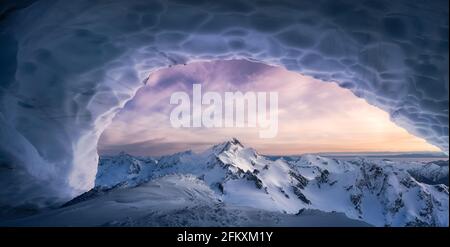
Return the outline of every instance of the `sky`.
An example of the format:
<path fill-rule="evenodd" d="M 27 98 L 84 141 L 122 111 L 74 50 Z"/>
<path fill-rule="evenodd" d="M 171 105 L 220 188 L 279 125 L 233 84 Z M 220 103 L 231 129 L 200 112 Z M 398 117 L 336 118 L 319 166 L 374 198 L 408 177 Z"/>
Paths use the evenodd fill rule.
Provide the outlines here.
<path fill-rule="evenodd" d="M 439 149 L 423 140 L 410 134 L 390 121 L 388 113 L 353 95 L 349 90 L 339 87 L 336 83 L 325 82 L 277 67 L 241 60 L 200 62 L 163 69 L 151 74 L 148 81 L 115 117 L 112 122 L 100 137 L 98 148 L 101 155 L 118 153 L 122 151 L 135 155 L 159 156 L 187 150 L 199 152 L 213 145 L 236 137 L 246 146 L 253 147 L 260 153 L 274 155 L 291 155 L 307 153 L 334 152 L 394 152 L 439 151 Z M 173 128 L 170 121 L 170 114 L 177 105 L 170 104 L 171 95 L 175 92 L 187 92 L 192 101 L 192 84 L 201 83 L 203 93 L 209 91 L 217 92 L 223 96 L 225 91 L 236 92 L 278 92 L 278 132 L 276 138 L 264 139 L 259 137 L 260 128 Z"/>

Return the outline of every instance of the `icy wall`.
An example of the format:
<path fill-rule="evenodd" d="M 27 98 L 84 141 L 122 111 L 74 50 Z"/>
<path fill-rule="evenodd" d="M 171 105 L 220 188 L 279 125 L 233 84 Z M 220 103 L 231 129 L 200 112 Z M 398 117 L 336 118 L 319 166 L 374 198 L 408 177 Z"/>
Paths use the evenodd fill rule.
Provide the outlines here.
<path fill-rule="evenodd" d="M 12 206 L 40 203 L 46 205 L 54 201 L 50 196 L 59 198 L 72 196 L 93 187 L 98 157 L 96 150 L 98 137 L 121 106 L 143 85 L 148 74 L 157 69 L 193 61 L 221 59 L 247 59 L 285 67 L 301 73 L 337 83 L 391 114 L 392 120 L 411 132 L 448 152 L 448 0 L 420 1 L 405 0 L 391 1 L 374 0 L 348 1 L 327 0 L 241 1 L 180 1 L 117 0 L 103 1 L 76 0 L 72 1 L 20 1 L 6 1 L 0 7 L 0 128 L 1 185 L 0 204 Z"/>

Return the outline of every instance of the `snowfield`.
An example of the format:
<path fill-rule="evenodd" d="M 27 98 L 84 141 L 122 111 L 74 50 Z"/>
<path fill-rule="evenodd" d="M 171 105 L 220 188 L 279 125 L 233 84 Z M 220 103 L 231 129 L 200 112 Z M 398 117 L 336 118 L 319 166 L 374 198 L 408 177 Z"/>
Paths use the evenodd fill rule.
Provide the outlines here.
<path fill-rule="evenodd" d="M 1 222 L 0 225 L 21 225 L 108 226 L 448 226 L 448 161 L 425 164 L 420 162 L 396 162 L 388 160 L 376 161 L 364 159 L 357 159 L 346 161 L 311 155 L 275 159 L 258 154 L 254 149 L 244 147 L 236 138 L 212 147 L 202 153 L 184 152 L 161 157 L 137 157 L 123 153 L 116 156 L 101 157 L 99 164 L 95 188 L 66 203 L 62 207 L 25 218 Z"/>
<path fill-rule="evenodd" d="M 136 187 L 122 187 L 99 193 L 90 193 L 91 197 L 79 200 L 75 203 L 37 215 L 17 220 L 2 222 L 0 225 L 29 226 L 370 226 L 363 222 L 349 219 L 343 213 L 327 213 L 314 210 L 306 210 L 298 215 L 294 215 L 226 204 L 201 180 L 193 176 L 187 175 L 168 175 L 142 184 Z"/>

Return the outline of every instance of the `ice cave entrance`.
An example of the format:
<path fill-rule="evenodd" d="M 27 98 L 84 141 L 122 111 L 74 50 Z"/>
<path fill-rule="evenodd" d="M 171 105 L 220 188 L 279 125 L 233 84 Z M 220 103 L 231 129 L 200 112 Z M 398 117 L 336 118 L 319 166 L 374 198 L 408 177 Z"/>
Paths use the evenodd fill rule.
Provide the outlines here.
<path fill-rule="evenodd" d="M 208 62 L 199 62 L 177 65 L 151 73 L 146 83 L 115 117 L 100 137 L 98 144 L 98 155 L 114 155 L 122 152 L 142 156 L 160 156 L 188 150 L 200 151 L 229 138 L 235 137 L 264 154 L 277 155 L 293 155 L 307 153 L 338 152 L 395 152 L 418 151 L 439 151 L 438 148 L 411 134 L 391 121 L 388 113 L 367 103 L 364 99 L 356 97 L 350 90 L 340 87 L 335 83 L 326 82 L 278 67 L 245 60 L 217 60 Z M 171 113 L 177 105 L 170 104 L 171 96 L 176 92 L 183 92 L 193 97 L 193 87 L 196 83 L 201 85 L 202 93 L 206 91 L 221 94 L 228 92 L 254 92 L 265 93 L 274 92 L 278 93 L 277 116 L 277 135 L 273 138 L 260 138 L 258 132 L 262 130 L 258 124 L 252 127 L 247 125 L 241 127 L 220 125 L 216 127 L 197 127 L 173 128 L 170 119 Z M 225 110 L 226 102 L 221 107 L 221 121 L 226 122 Z M 245 108 L 245 122 L 249 121 L 249 110 Z M 209 104 L 202 104 L 203 113 Z M 195 114 L 190 104 L 190 114 Z M 248 107 L 250 103 L 246 101 L 244 106 Z M 236 118 L 236 111 L 232 117 Z"/>
<path fill-rule="evenodd" d="M 165 125 L 151 127 L 143 118 L 156 122 L 158 114 L 167 115 L 163 108 L 139 115 L 145 130 L 153 129 L 152 135 L 131 131 L 138 126 L 131 121 L 122 128 L 114 130 L 119 125 L 121 116 L 131 113 L 127 107 L 118 114 L 115 121 L 110 125 L 111 120 L 142 84 L 148 73 L 165 66 L 218 59 L 249 59 L 283 67 L 309 76 L 335 82 L 388 113 L 392 121 L 448 153 L 448 1 L 398 1 L 380 1 L 379 5 L 370 1 L 275 1 L 271 3 L 224 1 L 93 1 L 69 4 L 65 1 L 38 1 L 23 5 L 11 0 L 2 16 L 0 42 L 2 89 L 1 93 L 0 150 L 7 168 L 0 173 L 0 196 L 2 208 L 13 208 L 32 205 L 41 208 L 76 196 L 93 188 L 99 153 L 136 146 L 141 142 L 185 149 L 173 136 L 190 143 L 192 149 L 223 136 L 225 130 L 188 129 L 169 132 L 173 138 L 157 136 L 153 133 L 164 133 Z M 278 139 L 272 139 L 279 149 L 296 153 L 312 151 L 297 145 L 300 140 L 309 147 L 324 147 L 323 140 L 331 140 L 329 129 L 340 129 L 339 145 L 350 143 L 349 137 L 360 137 L 359 147 L 367 146 L 367 132 L 345 132 L 346 128 L 352 130 L 342 122 L 328 123 L 318 134 L 300 124 L 313 123 L 317 118 L 330 114 L 338 118 L 351 117 L 332 110 L 345 104 L 322 100 L 313 106 L 329 103 L 321 111 L 308 107 L 298 99 L 288 106 L 306 115 L 301 118 L 294 113 L 281 111 Z M 167 101 L 163 95 L 169 82 L 159 85 L 150 83 L 139 92 L 152 91 L 151 96 L 145 97 L 148 105 Z M 273 148 L 251 140 L 254 136 L 250 130 L 242 129 L 249 138 L 242 138 L 262 152 L 275 152 Z M 363 122 L 358 126 L 375 133 L 384 129 L 378 117 L 374 127 Z M 330 94 L 330 90 L 315 90 L 316 94 L 306 93 L 317 97 Z M 300 82 L 288 92 L 301 96 Z M 244 70 L 232 70 L 229 76 L 239 76 Z M 288 118 L 297 119 L 300 123 L 282 120 L 283 113 Z M 137 97 L 128 103 L 130 108 L 138 101 Z M 274 85 L 283 85 L 281 75 Z M 98 137 L 102 132 L 103 137 L 97 150 Z M 289 97 L 282 96 L 279 101 L 288 101 Z M 346 112 L 354 112 L 351 103 Z M 218 86 L 222 83 L 211 83 L 208 87 Z M 370 118 L 359 115 L 359 121 Z M 328 146 L 326 150 L 333 150 L 337 147 Z M 207 138 L 195 139 L 201 134 Z M 163 150 L 176 151 L 159 146 Z"/>

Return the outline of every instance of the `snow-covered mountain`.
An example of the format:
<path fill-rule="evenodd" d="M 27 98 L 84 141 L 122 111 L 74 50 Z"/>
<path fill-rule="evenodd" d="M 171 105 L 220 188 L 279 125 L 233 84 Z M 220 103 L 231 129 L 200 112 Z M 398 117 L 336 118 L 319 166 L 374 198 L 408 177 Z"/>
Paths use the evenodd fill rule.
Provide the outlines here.
<path fill-rule="evenodd" d="M 442 184 L 449 185 L 449 164 L 448 160 L 446 161 L 436 161 L 430 162 L 425 165 L 418 166 L 408 170 L 408 171 L 417 181 L 429 184 Z"/>
<path fill-rule="evenodd" d="M 123 153 L 117 156 L 101 158 L 95 188 L 69 203 L 71 204 L 91 198 L 108 191 L 139 186 L 147 181 L 173 174 L 180 174 L 193 176 L 201 180 L 210 188 L 220 201 L 230 205 L 255 208 L 267 211 L 291 214 L 298 214 L 311 209 L 327 212 L 340 212 L 352 219 L 361 220 L 376 226 L 448 226 L 448 185 L 437 183 L 448 179 L 448 165 L 424 164 L 418 162 L 407 164 L 387 160 L 377 161 L 362 159 L 345 161 L 321 157 L 316 155 L 305 155 L 294 158 L 281 158 L 274 160 L 259 154 L 254 149 L 245 147 L 236 139 L 216 145 L 202 153 L 184 152 L 157 158 L 143 157 L 136 157 Z"/>

